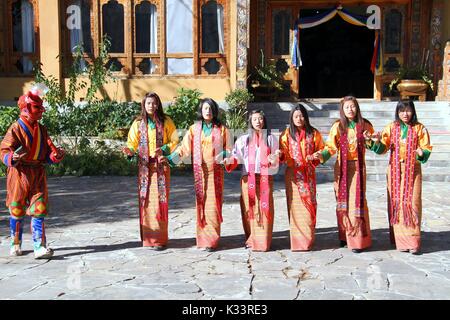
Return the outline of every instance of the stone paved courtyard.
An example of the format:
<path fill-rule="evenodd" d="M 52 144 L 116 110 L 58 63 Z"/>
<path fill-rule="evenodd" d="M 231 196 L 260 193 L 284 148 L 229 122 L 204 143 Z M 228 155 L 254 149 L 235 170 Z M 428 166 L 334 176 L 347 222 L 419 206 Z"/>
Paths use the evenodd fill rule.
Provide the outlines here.
<path fill-rule="evenodd" d="M 416 256 L 395 251 L 390 245 L 387 225 L 385 183 L 367 181 L 367 196 L 371 219 L 373 248 L 357 255 L 346 248 L 339 248 L 334 208 L 335 202 L 331 183 L 318 184 L 318 213 L 315 248 L 310 252 L 290 252 L 289 237 L 284 185 L 281 175 L 277 176 L 275 187 L 275 216 L 272 252 L 255 252 L 245 249 L 239 206 L 239 174 L 226 175 L 222 232 L 219 250 L 211 253 L 195 248 L 195 213 L 192 176 L 173 176 L 169 218 L 169 245 L 166 251 L 155 251 L 141 247 L 139 239 L 136 177 L 69 177 L 49 179 L 51 214 L 47 221 L 47 236 L 50 244 L 55 250 L 55 259 L 39 261 L 33 258 L 29 227 L 24 228 L 24 257 L 9 258 L 8 215 L 4 205 L 6 179 L 0 179 L 0 198 L 3 202 L 0 218 L 0 299 L 244 299 L 248 300 L 273 299 L 450 299 L 450 183 L 424 182 L 423 189 L 422 255 Z"/>

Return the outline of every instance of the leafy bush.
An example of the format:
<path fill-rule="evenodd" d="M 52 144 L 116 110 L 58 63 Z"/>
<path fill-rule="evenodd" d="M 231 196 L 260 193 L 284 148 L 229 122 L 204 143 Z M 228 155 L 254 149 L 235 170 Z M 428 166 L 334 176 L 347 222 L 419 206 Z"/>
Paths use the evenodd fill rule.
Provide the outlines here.
<path fill-rule="evenodd" d="M 17 120 L 19 116 L 19 108 L 16 106 L 0 106 L 0 136 L 4 136 L 9 128 L 13 122 Z"/>
<path fill-rule="evenodd" d="M 237 89 L 226 95 L 225 100 L 228 104 L 229 108 L 225 114 L 225 123 L 228 128 L 235 129 L 246 129 L 247 125 L 247 107 L 248 103 L 254 100 L 254 96 L 245 89 Z"/>
<path fill-rule="evenodd" d="M 196 89 L 189 89 L 179 88 L 178 91 L 178 95 L 175 99 L 174 103 L 170 105 L 166 108 L 165 112 L 174 122 L 177 129 L 188 129 L 190 125 L 192 125 L 196 119 L 196 115 L 202 93 Z"/>
<path fill-rule="evenodd" d="M 71 152 L 71 151 L 67 153 L 63 161 L 55 165 L 47 166 L 47 174 L 56 176 L 69 175 L 81 176 L 108 175 L 131 176 L 137 174 L 137 165 L 136 161 L 128 161 L 124 155 L 118 150 L 112 149 L 104 144 L 102 141 L 97 141 L 94 147 L 92 147 L 82 139 L 77 153 Z"/>
<path fill-rule="evenodd" d="M 64 83 L 62 84 L 53 76 L 45 76 L 42 70 L 42 64 L 38 63 L 34 68 L 35 76 L 35 82 L 45 84 L 49 89 L 45 95 L 45 99 L 49 105 L 47 120 L 43 119 L 43 123 L 48 126 L 49 131 L 51 135 L 57 135 L 62 134 L 75 136 L 75 152 L 77 152 L 77 146 L 79 138 L 90 134 L 85 128 L 91 128 L 92 115 L 89 111 L 87 106 L 96 101 L 95 94 L 109 79 L 112 79 L 110 69 L 106 67 L 109 58 L 108 51 L 111 44 L 109 38 L 103 38 L 100 44 L 99 55 L 93 59 L 92 64 L 88 64 L 85 69 L 81 68 L 81 62 L 84 58 L 81 46 L 77 46 L 75 52 L 73 62 L 69 68 L 68 72 L 69 76 L 69 82 L 67 91 Z M 88 104 L 79 104 L 75 102 L 75 94 L 87 87 L 87 94 L 85 98 Z M 86 74 L 91 86 L 85 81 Z"/>
<path fill-rule="evenodd" d="M 252 86 L 256 87 L 262 85 L 271 87 L 279 91 L 283 91 L 283 76 L 281 72 L 277 71 L 276 62 L 272 59 L 267 62 L 265 60 L 264 54 L 261 49 L 261 56 L 259 65 L 255 66 L 255 70 L 253 72 L 250 76 L 250 78 L 252 81 Z"/>

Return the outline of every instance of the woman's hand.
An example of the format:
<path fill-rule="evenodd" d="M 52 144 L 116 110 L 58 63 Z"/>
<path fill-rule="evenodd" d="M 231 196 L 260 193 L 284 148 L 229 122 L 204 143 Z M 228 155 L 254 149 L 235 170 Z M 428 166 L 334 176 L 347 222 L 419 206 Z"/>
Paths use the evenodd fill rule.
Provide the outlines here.
<path fill-rule="evenodd" d="M 135 154 L 127 147 L 124 147 L 122 150 L 123 154 L 124 154 L 129 157 L 131 157 Z"/>
<path fill-rule="evenodd" d="M 315 161 L 317 160 L 322 161 L 323 159 L 321 152 L 322 151 L 318 151 L 312 154 L 307 156 L 306 159 L 308 161 Z"/>
<path fill-rule="evenodd" d="M 419 146 L 416 150 L 417 155 L 420 157 L 422 157 L 424 153 L 422 149 L 421 149 Z"/>

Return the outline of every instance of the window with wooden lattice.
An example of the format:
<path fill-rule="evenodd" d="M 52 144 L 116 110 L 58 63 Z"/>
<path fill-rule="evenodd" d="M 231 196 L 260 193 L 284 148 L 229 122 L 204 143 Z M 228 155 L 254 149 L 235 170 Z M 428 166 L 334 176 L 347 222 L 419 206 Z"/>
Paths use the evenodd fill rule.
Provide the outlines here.
<path fill-rule="evenodd" d="M 63 34 L 65 65 L 69 66 L 73 55 L 73 49 L 76 44 L 85 46 L 85 62 L 89 64 L 93 56 L 98 55 L 98 43 L 106 34 L 111 39 L 110 60 L 108 64 L 118 76 L 151 77 L 173 76 L 178 77 L 223 77 L 228 75 L 229 25 L 229 0 L 93 0 L 63 0 L 63 10 L 68 20 L 77 9 L 81 17 L 80 30 L 74 31 L 64 26 Z M 78 5 L 80 9 L 73 8 Z"/>
<path fill-rule="evenodd" d="M 5 76 L 31 76 L 33 72 L 33 66 L 39 59 L 39 44 L 38 21 L 37 0 L 2 0 L 0 6 L 0 75 Z"/>

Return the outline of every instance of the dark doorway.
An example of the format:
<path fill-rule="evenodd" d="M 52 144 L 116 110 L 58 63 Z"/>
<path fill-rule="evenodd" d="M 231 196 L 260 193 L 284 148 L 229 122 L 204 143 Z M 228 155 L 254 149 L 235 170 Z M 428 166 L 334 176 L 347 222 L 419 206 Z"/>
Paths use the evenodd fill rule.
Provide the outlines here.
<path fill-rule="evenodd" d="M 301 56 L 303 64 L 299 73 L 299 98 L 336 98 L 351 94 L 359 98 L 373 98 L 373 89 L 374 77 L 370 69 L 375 37 L 374 31 L 367 28 L 353 25 L 345 21 L 337 15 L 332 19 L 318 26 L 300 31 L 299 40 Z M 310 17 L 327 10 L 300 10 L 300 17 Z"/>

